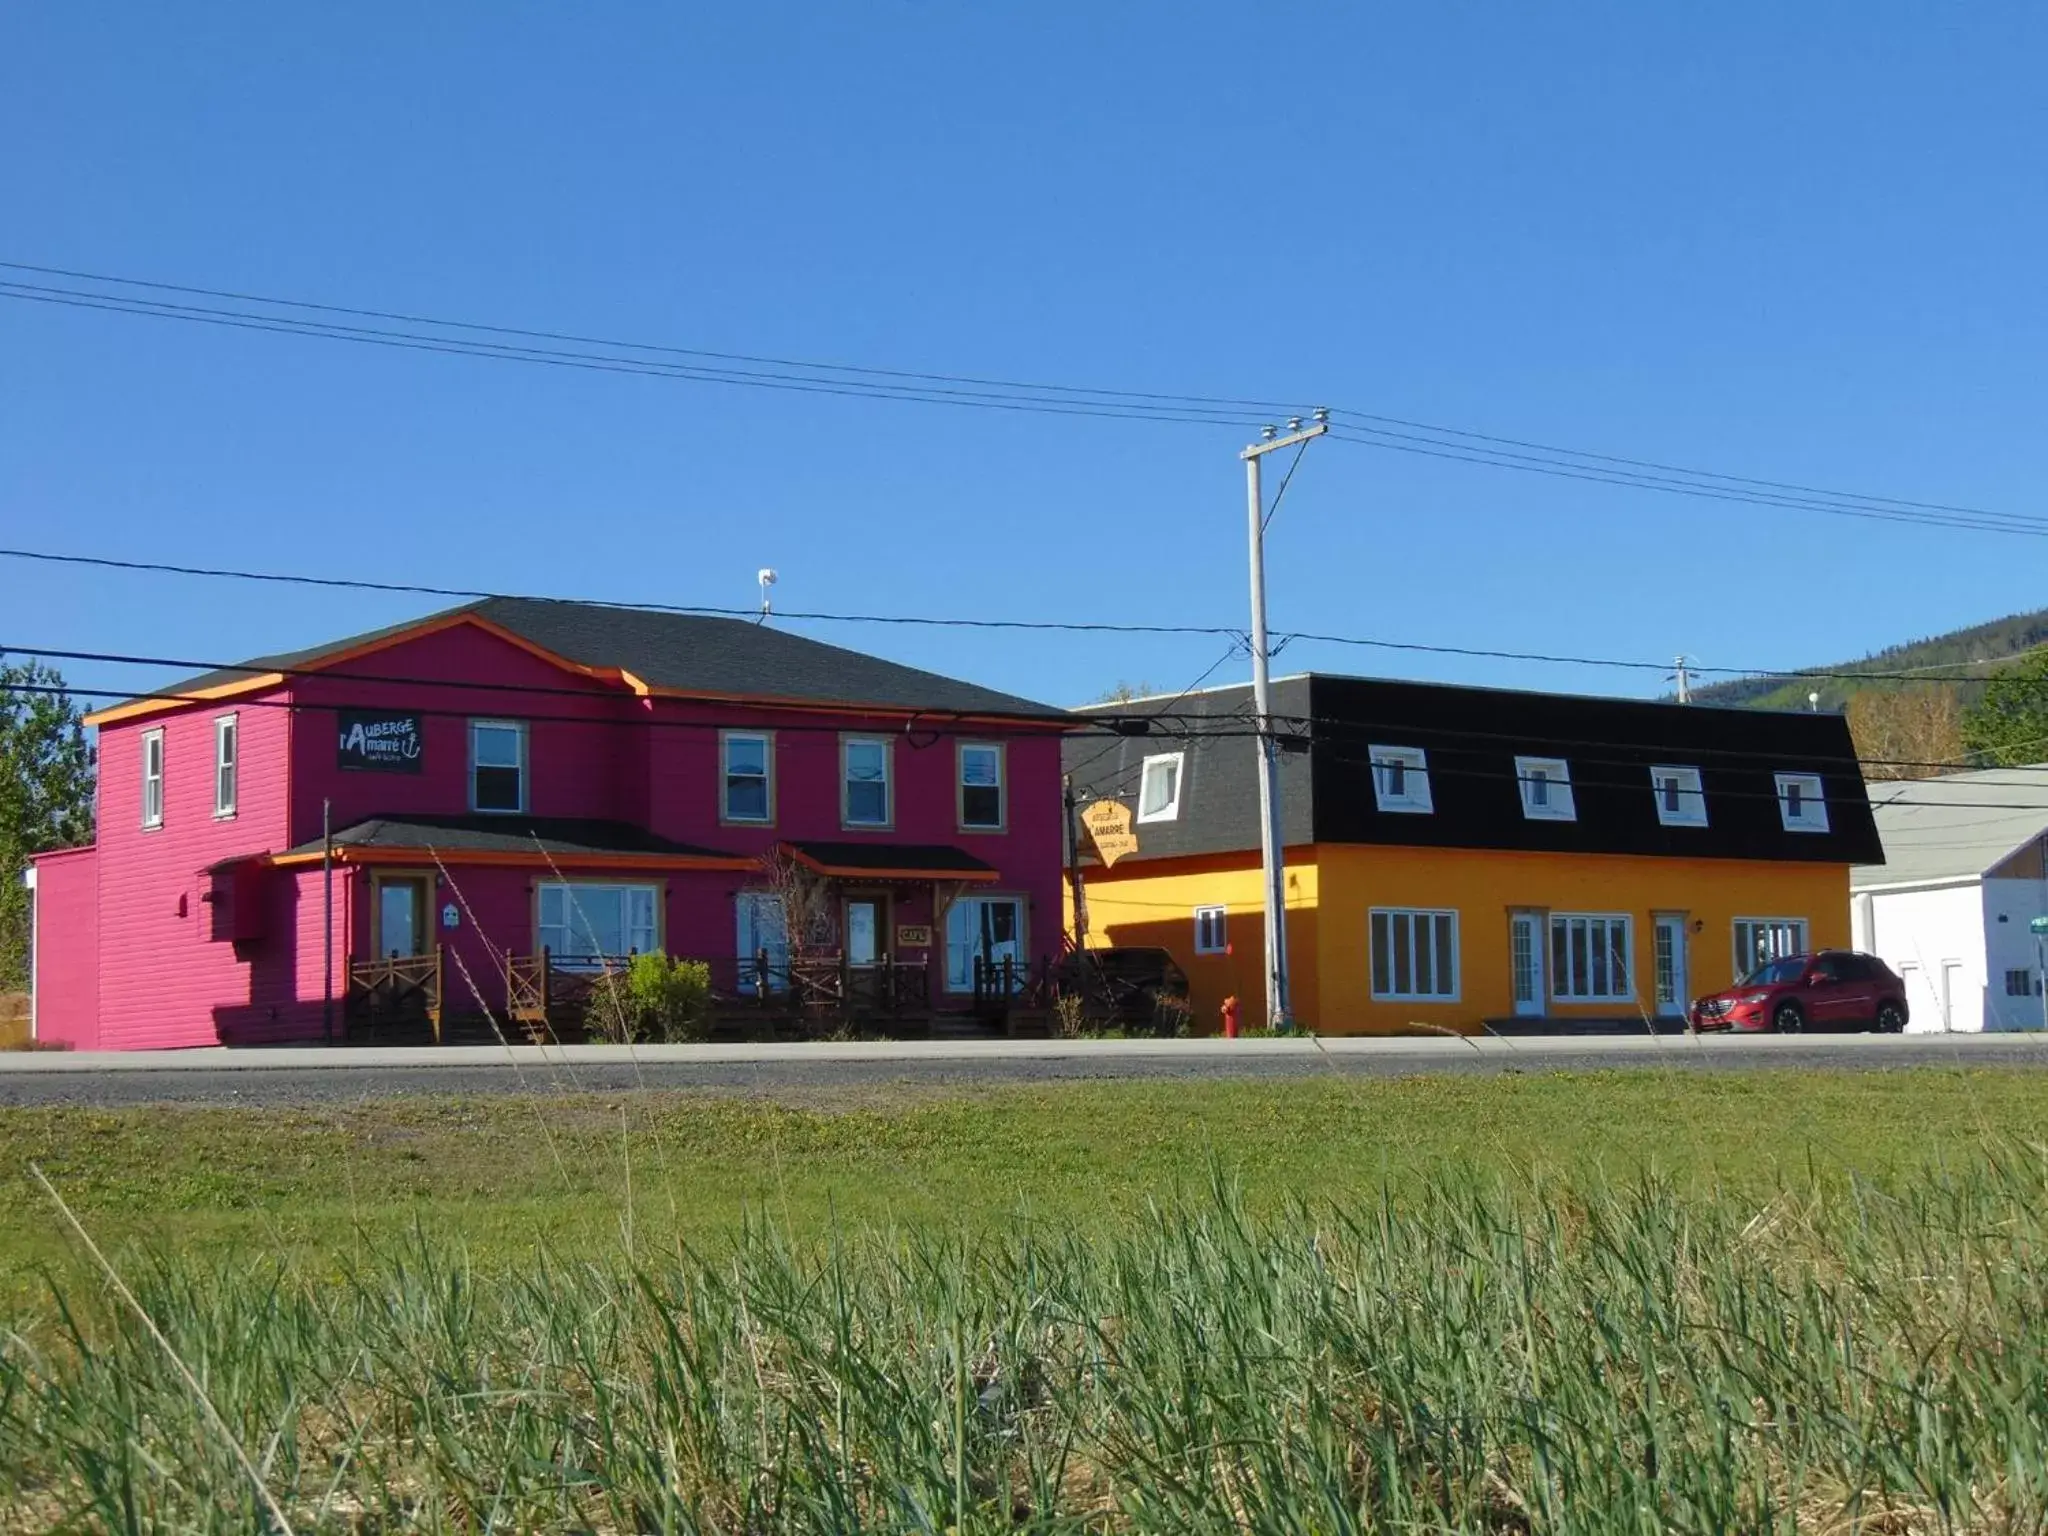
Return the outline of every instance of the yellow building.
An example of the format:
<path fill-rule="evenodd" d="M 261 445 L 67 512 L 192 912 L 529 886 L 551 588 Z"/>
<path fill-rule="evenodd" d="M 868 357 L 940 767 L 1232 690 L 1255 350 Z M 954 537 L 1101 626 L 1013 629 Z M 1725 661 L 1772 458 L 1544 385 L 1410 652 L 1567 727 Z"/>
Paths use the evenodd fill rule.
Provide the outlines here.
<path fill-rule="evenodd" d="M 1496 1021 L 1680 1020 L 1692 998 L 1728 987 L 1765 958 L 1849 943 L 1849 866 L 1883 858 L 1846 725 L 1840 718 L 1308 675 L 1276 681 L 1273 708 L 1283 738 L 1281 786 L 1290 999 L 1296 1021 L 1326 1034 L 1473 1031 Z M 1264 900 L 1259 857 L 1256 755 L 1245 687 L 1103 708 L 1149 718 L 1105 752 L 1099 737 L 1069 742 L 1068 769 L 1080 804 L 1125 806 L 1136 847 L 1096 850 L 1080 836 L 1088 946 L 1164 948 L 1187 971 L 1198 1028 L 1214 1030 L 1224 998 L 1236 996 L 1246 1028 L 1264 1022 Z"/>

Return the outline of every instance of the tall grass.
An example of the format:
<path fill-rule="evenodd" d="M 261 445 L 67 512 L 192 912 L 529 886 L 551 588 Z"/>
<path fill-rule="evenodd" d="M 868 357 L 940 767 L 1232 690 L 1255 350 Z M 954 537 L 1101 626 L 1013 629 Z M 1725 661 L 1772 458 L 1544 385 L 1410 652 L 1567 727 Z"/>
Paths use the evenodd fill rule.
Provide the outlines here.
<path fill-rule="evenodd" d="M 1022 1225 L 1004 1241 L 868 1232 L 804 1247 L 759 1224 L 721 1253 L 556 1255 L 515 1276 L 485 1276 L 425 1236 L 317 1279 L 274 1266 L 211 1267 L 171 1256 L 131 1265 L 130 1283 L 300 1531 L 1092 1531 L 1999 1532 L 2048 1530 L 2048 1168 L 2030 1151 L 1895 1185 L 1788 1188 L 1762 1204 L 1635 1186 L 1448 1178 L 1423 1198 L 1252 1219 L 1224 1186 L 1115 1241 Z M 0 1366 L 0 1530 L 260 1531 L 265 1512 L 245 1470 L 171 1362 L 130 1313 L 54 1289 L 47 1309 L 13 1321 Z"/>

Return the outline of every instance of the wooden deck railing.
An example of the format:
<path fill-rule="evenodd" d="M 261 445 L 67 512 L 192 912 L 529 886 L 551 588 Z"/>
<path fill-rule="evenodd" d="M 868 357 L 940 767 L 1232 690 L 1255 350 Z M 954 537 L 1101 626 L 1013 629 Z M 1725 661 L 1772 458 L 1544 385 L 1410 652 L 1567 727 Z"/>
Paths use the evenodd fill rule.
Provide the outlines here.
<path fill-rule="evenodd" d="M 442 951 L 438 944 L 430 954 L 350 960 L 344 1006 L 344 1020 L 351 1035 L 377 1035 L 426 1024 L 437 1044 L 441 1038 L 444 1013 L 444 979 Z"/>

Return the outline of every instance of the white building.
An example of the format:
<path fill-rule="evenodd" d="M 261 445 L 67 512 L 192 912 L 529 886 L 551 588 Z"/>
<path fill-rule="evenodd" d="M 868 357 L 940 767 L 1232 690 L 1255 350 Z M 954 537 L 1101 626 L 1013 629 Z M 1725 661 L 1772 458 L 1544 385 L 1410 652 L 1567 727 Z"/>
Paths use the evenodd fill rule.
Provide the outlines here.
<path fill-rule="evenodd" d="M 2048 765 L 1963 772 L 1928 780 L 1871 783 L 1868 791 L 1888 862 L 1851 869 L 1853 945 L 1886 961 L 1906 982 L 1912 1032 L 2042 1029 L 2044 1020 L 2039 943 L 2029 923 L 2048 912 Z"/>

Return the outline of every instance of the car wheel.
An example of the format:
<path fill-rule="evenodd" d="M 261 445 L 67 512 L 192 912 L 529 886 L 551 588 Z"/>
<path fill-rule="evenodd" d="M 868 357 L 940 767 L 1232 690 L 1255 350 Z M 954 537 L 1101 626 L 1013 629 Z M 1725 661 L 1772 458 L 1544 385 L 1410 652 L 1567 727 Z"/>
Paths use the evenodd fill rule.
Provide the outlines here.
<path fill-rule="evenodd" d="M 1778 1033 L 1796 1033 L 1804 1031 L 1805 1023 L 1803 1012 L 1796 1003 L 1787 1002 L 1780 1005 L 1773 1014 L 1773 1026 Z"/>
<path fill-rule="evenodd" d="M 1881 1033 L 1897 1033 L 1902 1031 L 1906 1022 L 1903 1010 L 1897 1003 L 1888 1001 L 1880 1005 L 1875 1016 L 1875 1029 Z"/>

